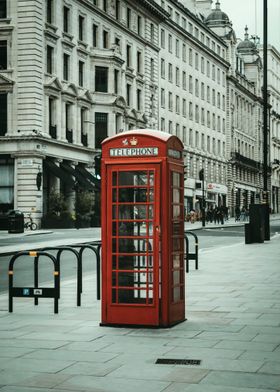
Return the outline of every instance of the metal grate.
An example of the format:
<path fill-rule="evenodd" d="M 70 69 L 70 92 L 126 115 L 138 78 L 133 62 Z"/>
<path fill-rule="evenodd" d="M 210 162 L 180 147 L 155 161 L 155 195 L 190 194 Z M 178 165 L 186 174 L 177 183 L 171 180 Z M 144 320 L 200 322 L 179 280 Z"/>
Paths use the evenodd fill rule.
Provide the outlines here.
<path fill-rule="evenodd" d="M 157 359 L 155 363 L 158 364 L 176 365 L 200 365 L 201 361 L 202 360 L 192 359 L 175 359 L 159 358 L 161 359 Z"/>

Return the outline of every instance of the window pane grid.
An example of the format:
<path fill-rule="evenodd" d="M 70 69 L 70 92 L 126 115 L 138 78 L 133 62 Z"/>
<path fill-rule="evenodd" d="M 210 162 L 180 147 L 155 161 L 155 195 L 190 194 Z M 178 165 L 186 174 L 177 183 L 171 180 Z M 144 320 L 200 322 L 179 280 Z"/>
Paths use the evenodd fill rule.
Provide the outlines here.
<path fill-rule="evenodd" d="M 153 229 L 154 189 L 154 171 L 136 171 L 132 172 L 116 171 L 113 174 L 112 201 L 112 302 L 115 304 L 125 304 L 152 305 L 154 296 L 153 287 L 154 276 L 153 263 L 153 237 L 154 233 Z"/>

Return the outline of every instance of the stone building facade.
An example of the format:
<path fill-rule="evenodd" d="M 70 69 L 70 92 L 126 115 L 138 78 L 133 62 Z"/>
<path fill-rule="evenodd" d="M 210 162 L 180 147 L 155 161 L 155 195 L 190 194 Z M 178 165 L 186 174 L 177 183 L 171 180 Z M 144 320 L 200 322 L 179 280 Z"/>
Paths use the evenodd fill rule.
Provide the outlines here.
<path fill-rule="evenodd" d="M 48 197 L 52 190 L 63 193 L 70 210 L 74 212 L 76 195 L 79 189 L 87 189 L 97 194 L 99 181 L 94 166 L 104 138 L 128 129 L 151 128 L 175 134 L 184 142 L 186 171 L 185 192 L 186 209 L 201 207 L 202 187 L 199 172 L 204 168 L 207 207 L 218 205 L 229 206 L 232 213 L 237 205 L 241 208 L 259 200 L 262 186 L 262 115 L 261 78 L 262 66 L 258 50 L 246 33 L 243 41 L 238 43 L 229 17 L 221 9 L 220 1 L 216 1 L 213 10 L 211 0 L 57 0 L 1 0 L 0 5 L 0 105 L 1 116 L 0 137 L 0 211 L 16 208 L 31 214 L 38 222 L 48 210 Z M 279 93 L 277 71 L 279 67 L 279 52 L 271 48 L 271 73 L 270 90 L 273 96 L 271 115 L 272 123 L 272 198 L 275 212 L 279 210 Z"/>

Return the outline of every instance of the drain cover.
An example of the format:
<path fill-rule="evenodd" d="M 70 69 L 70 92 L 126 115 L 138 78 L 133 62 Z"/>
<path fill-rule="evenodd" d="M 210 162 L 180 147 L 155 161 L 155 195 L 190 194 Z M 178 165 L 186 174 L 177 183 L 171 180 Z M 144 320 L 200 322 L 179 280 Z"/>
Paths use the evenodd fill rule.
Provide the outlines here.
<path fill-rule="evenodd" d="M 201 361 L 202 360 L 192 359 L 175 359 L 159 358 L 161 359 L 157 359 L 155 363 L 158 364 L 179 365 L 200 365 Z"/>

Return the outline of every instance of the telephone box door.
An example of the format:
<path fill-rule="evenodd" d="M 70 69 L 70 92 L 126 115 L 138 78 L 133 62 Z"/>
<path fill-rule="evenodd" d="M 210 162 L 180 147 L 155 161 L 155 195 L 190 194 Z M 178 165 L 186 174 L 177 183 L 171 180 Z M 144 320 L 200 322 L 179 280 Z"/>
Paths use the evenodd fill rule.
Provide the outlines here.
<path fill-rule="evenodd" d="M 106 307 L 103 311 L 103 324 L 159 325 L 160 313 L 159 305 L 160 285 L 160 246 L 159 242 L 160 228 L 160 207 L 159 203 L 160 197 L 159 193 L 160 185 L 160 164 L 150 164 L 110 165 L 106 166 L 107 188 L 106 196 L 107 200 L 106 225 L 107 237 L 106 250 L 107 254 L 106 261 L 106 282 L 105 294 L 107 298 Z"/>

